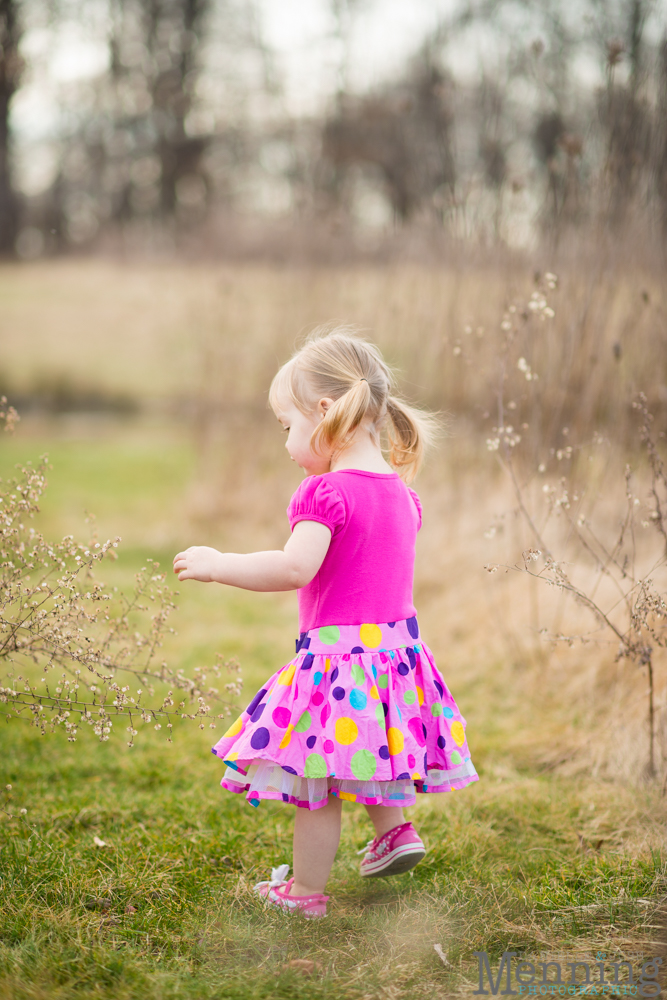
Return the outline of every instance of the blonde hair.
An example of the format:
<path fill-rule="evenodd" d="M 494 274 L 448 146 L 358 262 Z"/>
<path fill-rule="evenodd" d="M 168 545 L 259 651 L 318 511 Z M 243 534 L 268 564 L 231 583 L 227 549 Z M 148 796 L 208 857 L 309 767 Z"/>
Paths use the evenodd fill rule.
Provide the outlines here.
<path fill-rule="evenodd" d="M 287 396 L 303 414 L 312 413 L 321 398 L 330 398 L 334 400 L 311 436 L 311 445 L 316 452 L 324 447 L 339 451 L 345 448 L 359 425 L 367 418 L 372 422 L 371 432 L 378 442 L 381 428 L 386 427 L 389 445 L 389 463 L 406 482 L 411 482 L 419 469 L 425 450 L 432 442 L 439 426 L 436 416 L 414 408 L 391 392 L 396 378 L 376 346 L 359 336 L 352 327 L 339 326 L 332 329 L 320 327 L 313 331 L 306 342 L 278 372 L 271 383 L 268 400 L 274 410 L 279 408 L 279 401 Z"/>

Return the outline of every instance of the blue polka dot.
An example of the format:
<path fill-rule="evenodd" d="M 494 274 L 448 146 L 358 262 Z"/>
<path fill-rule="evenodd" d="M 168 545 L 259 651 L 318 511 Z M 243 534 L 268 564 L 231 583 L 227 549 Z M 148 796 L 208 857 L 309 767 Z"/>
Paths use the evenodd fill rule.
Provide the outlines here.
<path fill-rule="evenodd" d="M 438 680 L 434 679 L 434 684 L 438 692 L 440 697 L 442 698 L 444 694 L 444 690 L 443 687 Z"/>
<path fill-rule="evenodd" d="M 301 670 L 307 670 L 311 668 L 314 660 L 314 654 L 308 653 L 305 657 L 301 666 Z"/>
<path fill-rule="evenodd" d="M 399 774 L 396 780 L 400 780 L 409 779 L 411 775 L 407 772 L 401 772 L 403 773 Z"/>
<path fill-rule="evenodd" d="M 411 669 L 415 669 L 416 661 L 415 653 L 413 647 L 406 647 L 406 653 L 408 657 L 410 664 Z"/>
<path fill-rule="evenodd" d="M 250 741 L 251 747 L 256 750 L 264 749 L 269 744 L 270 738 L 269 730 L 265 727 L 259 727 L 253 734 Z"/>
<path fill-rule="evenodd" d="M 453 710 L 449 707 L 444 707 L 443 709 L 443 713 L 444 717 L 448 718 L 452 718 L 454 714 Z"/>
<path fill-rule="evenodd" d="M 258 807 L 259 803 L 259 799 L 257 798 L 251 798 L 249 801 L 251 805 L 255 807 L 255 808 Z"/>
<path fill-rule="evenodd" d="M 321 681 L 323 676 L 322 672 L 318 671 L 314 674 L 313 678 L 313 682 L 315 686 L 319 685 Z"/>
<path fill-rule="evenodd" d="M 444 737 L 441 735 L 437 737 L 437 745 L 440 749 L 444 749 L 446 745 L 446 741 Z"/>
<path fill-rule="evenodd" d="M 379 748 L 378 753 L 383 760 L 387 760 L 390 756 L 389 751 L 387 745 L 384 745 Z"/>
<path fill-rule="evenodd" d="M 410 635 L 413 639 L 417 639 L 419 636 L 419 630 L 417 620 L 415 616 L 411 618 L 407 619 L 406 623 Z"/>
<path fill-rule="evenodd" d="M 297 775 L 297 771 L 293 768 L 291 766 L 283 765 L 282 764 L 282 769 L 286 771 L 288 773 L 295 775 Z"/>
<path fill-rule="evenodd" d="M 351 653 L 354 654 L 361 654 L 365 652 L 364 648 L 359 646 L 356 646 L 351 649 Z"/>
<path fill-rule="evenodd" d="M 262 700 L 267 691 L 266 689 L 262 688 L 255 696 L 247 708 L 246 711 L 248 715 L 252 715 L 254 712 L 257 706 Z"/>
<path fill-rule="evenodd" d="M 339 672 L 338 667 L 334 668 L 331 674 L 330 680 L 332 684 L 335 682 L 338 677 L 339 673 Z"/>
<path fill-rule="evenodd" d="M 377 679 L 378 672 L 376 666 L 374 665 L 372 665 L 372 671 L 374 679 Z"/>
<path fill-rule="evenodd" d="M 263 704 L 258 705 L 252 714 L 251 719 L 252 723 L 258 722 L 266 706 L 264 702 Z"/>
<path fill-rule="evenodd" d="M 341 687 L 335 687 L 332 692 L 333 697 L 338 701 L 341 701 L 345 696 L 345 689 Z"/>
<path fill-rule="evenodd" d="M 310 735 L 306 741 L 306 744 L 309 749 L 312 749 L 316 743 L 317 737 L 316 735 Z"/>
<path fill-rule="evenodd" d="M 397 667 L 398 673 L 402 675 L 402 676 L 406 676 L 409 672 L 409 668 L 405 663 L 401 661 Z"/>
<path fill-rule="evenodd" d="M 367 701 L 367 697 L 365 693 L 357 688 L 351 690 L 349 697 L 350 705 L 357 710 L 362 710 L 366 707 Z"/>

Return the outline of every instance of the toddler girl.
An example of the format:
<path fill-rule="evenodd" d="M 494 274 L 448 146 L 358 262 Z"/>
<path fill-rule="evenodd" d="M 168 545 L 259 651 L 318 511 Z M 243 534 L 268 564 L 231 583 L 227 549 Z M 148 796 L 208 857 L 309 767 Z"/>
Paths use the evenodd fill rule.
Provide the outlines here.
<path fill-rule="evenodd" d="M 424 845 L 402 809 L 415 803 L 415 793 L 448 792 L 478 780 L 465 738 L 465 722 L 420 634 L 412 593 L 416 535 L 421 525 L 421 503 L 407 483 L 417 470 L 434 421 L 391 395 L 393 376 L 375 346 L 340 328 L 324 335 L 316 334 L 277 372 L 270 389 L 269 402 L 287 435 L 286 450 L 306 474 L 287 509 L 292 535 L 283 550 L 234 555 L 198 545 L 176 555 L 174 569 L 180 579 L 216 582 L 256 591 L 298 590 L 300 634 L 293 659 L 271 676 L 212 750 L 227 767 L 220 784 L 229 791 L 242 792 L 255 807 L 264 798 L 298 805 L 295 817 L 292 878 L 286 881 L 288 866 L 273 870 L 272 879 L 255 887 L 269 904 L 310 916 L 325 916 L 327 896 L 323 895 L 339 843 L 342 800 L 364 804 L 375 831 L 359 870 L 364 877 L 396 875 L 413 867 L 425 856 Z M 380 428 L 387 428 L 390 464 L 382 457 Z"/>

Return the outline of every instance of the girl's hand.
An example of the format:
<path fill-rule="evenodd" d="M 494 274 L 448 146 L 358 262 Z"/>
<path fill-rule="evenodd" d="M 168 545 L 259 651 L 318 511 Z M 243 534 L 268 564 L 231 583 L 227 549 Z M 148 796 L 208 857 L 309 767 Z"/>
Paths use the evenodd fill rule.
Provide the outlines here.
<path fill-rule="evenodd" d="M 245 554 L 223 553 L 207 546 L 193 546 L 178 554 L 174 560 L 174 571 L 181 581 L 192 579 L 203 582 L 216 582 L 249 590 L 265 592 L 289 591 L 304 587 L 311 581 L 319 570 L 327 553 L 331 539 L 331 529 L 318 522 L 304 520 L 296 523 L 293 532 L 283 550 L 257 552 Z"/>
<path fill-rule="evenodd" d="M 222 553 L 212 547 L 204 546 L 191 546 L 183 552 L 178 553 L 173 560 L 174 571 L 180 581 L 192 579 L 202 582 L 213 582 L 219 579 L 222 560 Z"/>

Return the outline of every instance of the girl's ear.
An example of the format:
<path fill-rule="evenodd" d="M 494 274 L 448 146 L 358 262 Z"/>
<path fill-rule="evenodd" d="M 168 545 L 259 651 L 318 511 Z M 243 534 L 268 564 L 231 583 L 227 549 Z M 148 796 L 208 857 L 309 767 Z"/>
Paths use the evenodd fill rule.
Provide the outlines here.
<path fill-rule="evenodd" d="M 325 398 L 320 399 L 317 405 L 317 410 L 320 420 L 324 417 L 329 408 L 334 404 L 334 400 L 328 397 L 323 397 Z"/>

